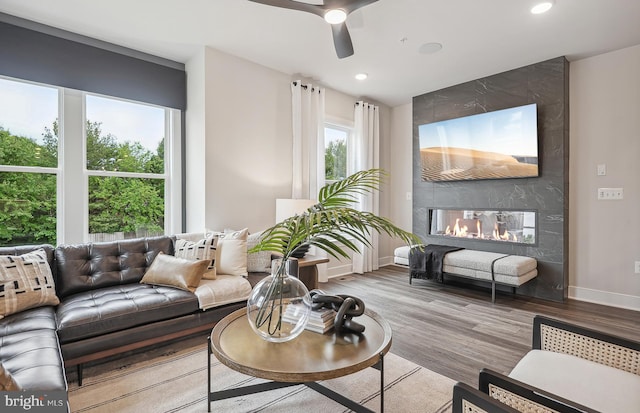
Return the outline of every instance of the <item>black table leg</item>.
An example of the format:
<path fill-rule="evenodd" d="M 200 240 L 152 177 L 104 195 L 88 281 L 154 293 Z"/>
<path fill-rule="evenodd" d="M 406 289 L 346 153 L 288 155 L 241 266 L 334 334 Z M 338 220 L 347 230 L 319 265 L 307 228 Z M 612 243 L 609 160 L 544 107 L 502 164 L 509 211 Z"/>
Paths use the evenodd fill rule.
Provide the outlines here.
<path fill-rule="evenodd" d="M 231 389 L 217 391 L 213 392 L 211 388 L 211 357 L 212 353 L 210 337 L 208 338 L 208 412 L 211 412 L 211 403 L 214 401 L 237 397 L 291 386 L 304 385 L 350 409 L 356 413 L 374 413 L 373 411 L 342 395 L 315 382 L 296 383 L 278 382 L 273 381 Z M 384 354 L 380 352 L 380 360 L 372 367 L 380 371 L 380 412 L 384 413 Z"/>

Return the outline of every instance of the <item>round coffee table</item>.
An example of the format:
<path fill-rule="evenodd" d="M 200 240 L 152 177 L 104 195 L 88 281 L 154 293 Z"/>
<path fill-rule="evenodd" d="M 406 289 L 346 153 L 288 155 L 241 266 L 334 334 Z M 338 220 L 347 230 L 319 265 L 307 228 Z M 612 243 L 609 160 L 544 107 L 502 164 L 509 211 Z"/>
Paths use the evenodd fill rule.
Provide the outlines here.
<path fill-rule="evenodd" d="M 227 316 L 215 325 L 210 337 L 209 354 L 209 412 L 212 401 L 290 386 L 303 384 L 357 412 L 370 412 L 372 411 L 314 382 L 340 377 L 360 371 L 368 367 L 374 367 L 380 370 L 381 412 L 384 406 L 383 359 L 391 345 L 392 331 L 390 325 L 376 313 L 368 310 L 361 316 L 353 319 L 366 327 L 363 334 L 337 334 L 332 330 L 323 335 L 305 330 L 301 335 L 291 341 L 283 343 L 274 343 L 263 340 L 251 329 L 246 316 L 246 307 Z M 274 381 L 255 386 L 211 392 L 211 354 L 215 355 L 219 361 L 228 367 L 244 374 Z"/>

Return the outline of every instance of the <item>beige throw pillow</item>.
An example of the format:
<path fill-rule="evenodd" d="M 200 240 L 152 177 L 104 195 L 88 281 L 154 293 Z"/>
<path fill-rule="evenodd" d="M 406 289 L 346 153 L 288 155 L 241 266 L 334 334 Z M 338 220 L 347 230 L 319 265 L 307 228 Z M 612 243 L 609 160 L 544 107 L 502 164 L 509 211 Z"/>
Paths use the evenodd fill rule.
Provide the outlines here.
<path fill-rule="evenodd" d="M 175 254 L 176 257 L 190 260 L 204 260 L 208 262 L 208 269 L 202 277 L 206 279 L 216 279 L 216 271 L 215 264 L 217 252 L 218 235 L 213 235 L 195 242 L 184 239 L 176 239 Z"/>
<path fill-rule="evenodd" d="M 217 274 L 247 276 L 247 244 L 248 228 L 239 231 L 227 230 L 219 236 L 216 261 L 216 270 Z"/>
<path fill-rule="evenodd" d="M 11 375 L 4 367 L 0 362 L 0 391 L 18 391 L 22 389 L 15 381 Z"/>
<path fill-rule="evenodd" d="M 42 248 L 19 256 L 0 256 L 0 318 L 15 313 L 32 308 L 59 304 L 59 300 L 56 295 L 53 277 L 47 259 L 46 253 Z"/>
<path fill-rule="evenodd" d="M 193 292 L 198 286 L 202 277 L 208 266 L 208 262 L 204 260 L 200 260 L 194 261 L 176 257 L 160 252 L 156 257 L 140 282 L 146 284 L 160 285 L 174 287 Z"/>

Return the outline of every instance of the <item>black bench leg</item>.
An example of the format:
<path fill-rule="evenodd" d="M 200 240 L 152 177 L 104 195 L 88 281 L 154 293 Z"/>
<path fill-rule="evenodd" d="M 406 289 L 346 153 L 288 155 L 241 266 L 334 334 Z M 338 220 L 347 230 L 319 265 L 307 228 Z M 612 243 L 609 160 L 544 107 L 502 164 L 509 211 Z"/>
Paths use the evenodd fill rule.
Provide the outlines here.
<path fill-rule="evenodd" d="M 495 282 L 492 282 L 492 303 L 495 303 Z"/>
<path fill-rule="evenodd" d="M 79 364 L 75 367 L 77 368 L 78 384 L 80 386 L 82 386 L 83 376 L 83 365 L 81 364 Z"/>

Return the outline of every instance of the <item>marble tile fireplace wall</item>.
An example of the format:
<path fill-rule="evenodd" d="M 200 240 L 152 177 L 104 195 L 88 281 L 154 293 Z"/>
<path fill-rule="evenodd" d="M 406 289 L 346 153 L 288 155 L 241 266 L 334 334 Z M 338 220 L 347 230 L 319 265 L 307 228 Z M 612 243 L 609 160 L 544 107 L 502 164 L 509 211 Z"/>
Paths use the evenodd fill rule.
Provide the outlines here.
<path fill-rule="evenodd" d="M 427 243 L 454 245 L 471 249 L 534 257 L 538 260 L 538 277 L 518 289 L 518 294 L 559 301 L 566 299 L 568 287 L 568 246 L 569 112 L 569 63 L 564 57 L 560 57 L 418 96 L 413 98 L 413 231 Z M 418 125 L 528 104 L 537 103 L 539 177 L 529 178 L 445 182 L 422 182 L 420 170 L 420 148 L 418 134 Z M 536 212 L 537 224 L 535 244 L 489 242 L 473 239 L 430 236 L 429 210 L 437 208 L 471 210 L 519 209 Z"/>

